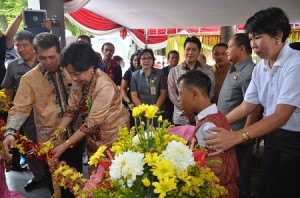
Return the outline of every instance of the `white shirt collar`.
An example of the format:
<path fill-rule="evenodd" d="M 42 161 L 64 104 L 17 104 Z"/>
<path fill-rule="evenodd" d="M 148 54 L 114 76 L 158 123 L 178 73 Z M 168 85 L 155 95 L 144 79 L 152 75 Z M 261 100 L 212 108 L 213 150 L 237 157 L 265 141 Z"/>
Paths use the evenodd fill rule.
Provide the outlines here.
<path fill-rule="evenodd" d="M 216 104 L 213 104 L 209 106 L 203 110 L 195 117 L 196 123 L 200 121 L 202 119 L 209 115 L 218 113 L 218 110 Z"/>

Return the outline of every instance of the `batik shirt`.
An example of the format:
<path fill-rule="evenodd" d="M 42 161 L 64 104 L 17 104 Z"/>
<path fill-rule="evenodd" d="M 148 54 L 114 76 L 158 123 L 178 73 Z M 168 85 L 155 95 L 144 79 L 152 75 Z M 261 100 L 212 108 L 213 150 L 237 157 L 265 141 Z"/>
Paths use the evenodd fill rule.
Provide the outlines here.
<path fill-rule="evenodd" d="M 76 118 L 76 116 L 83 113 L 84 114 L 82 126 L 77 127 L 80 131 L 87 134 L 87 152 L 89 157 L 102 145 L 109 147 L 116 141 L 118 137 L 119 127 L 129 127 L 129 114 L 128 112 L 122 103 L 122 99 L 117 87 L 110 77 L 98 69 L 94 73 L 94 74 L 89 84 L 81 85 L 74 82 L 71 91 L 70 96 L 66 110 L 65 116 Z"/>
<path fill-rule="evenodd" d="M 35 122 L 37 130 L 38 142 L 44 142 L 50 139 L 53 135 L 54 131 L 59 124 L 66 106 L 70 88 L 71 86 L 71 78 L 65 69 L 60 68 L 54 73 L 46 70 L 39 65 L 34 68 L 25 74 L 21 79 L 18 90 L 13 102 L 14 105 L 9 112 L 6 128 L 9 129 L 19 130 L 33 108 L 35 115 Z"/>
<path fill-rule="evenodd" d="M 181 110 L 181 106 L 178 99 L 179 95 L 178 94 L 178 87 L 177 82 L 180 76 L 185 73 L 191 70 L 187 66 L 185 62 L 183 62 L 183 63 L 179 65 L 172 68 L 171 69 L 169 73 L 168 80 L 168 87 L 169 97 L 173 104 L 174 104 L 173 123 L 177 125 L 182 125 L 189 124 L 189 121 L 187 117 L 183 115 L 183 111 Z M 212 85 L 211 88 L 209 95 L 211 99 L 214 95 L 215 85 L 215 78 L 214 73 L 211 66 L 205 64 L 201 64 L 198 60 L 194 69 L 202 71 L 204 73 L 209 76 Z"/>

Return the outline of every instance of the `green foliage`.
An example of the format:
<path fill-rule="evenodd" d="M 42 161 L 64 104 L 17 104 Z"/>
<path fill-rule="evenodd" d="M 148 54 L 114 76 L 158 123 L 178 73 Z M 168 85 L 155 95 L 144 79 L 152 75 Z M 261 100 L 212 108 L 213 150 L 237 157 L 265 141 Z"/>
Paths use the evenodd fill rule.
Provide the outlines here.
<path fill-rule="evenodd" d="M 69 19 L 65 17 L 65 22 L 67 29 L 71 31 L 73 33 L 71 34 L 78 37 L 80 35 L 86 35 L 90 36 L 91 35 L 90 33 L 86 31 L 81 29 L 70 21 Z"/>
<path fill-rule="evenodd" d="M 3 15 L 6 20 L 6 27 L 1 27 L 2 30 L 4 30 L 7 28 L 7 24 L 11 24 L 15 17 L 19 14 L 22 9 L 23 8 L 27 7 L 27 0 L 6 0 L 0 2 L 0 14 L 2 17 Z M 23 24 L 21 24 L 19 28 L 22 29 L 23 29 Z M 3 23 L 0 23 L 1 24 L 3 24 L 0 26 L 4 26 Z"/>

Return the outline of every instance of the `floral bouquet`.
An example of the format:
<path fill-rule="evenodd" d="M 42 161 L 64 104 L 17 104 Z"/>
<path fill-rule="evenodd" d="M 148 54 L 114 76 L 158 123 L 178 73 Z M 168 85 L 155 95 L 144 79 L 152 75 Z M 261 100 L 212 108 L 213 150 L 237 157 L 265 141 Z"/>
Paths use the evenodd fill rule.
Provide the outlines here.
<path fill-rule="evenodd" d="M 3 138 L 5 131 L 5 126 L 4 113 L 8 112 L 11 106 L 11 102 L 7 96 L 6 97 L 5 90 L 3 89 L 1 90 L 0 91 L 0 155 L 2 155 L 2 144 Z"/>
<path fill-rule="evenodd" d="M 1 91 L 0 89 L 0 113 L 3 113 L 1 114 L 8 112 L 11 107 L 11 103 L 10 99 L 6 96 L 5 91 L 3 88 Z"/>
<path fill-rule="evenodd" d="M 92 174 L 89 180 L 85 180 L 82 174 L 75 169 L 70 167 L 63 162 L 58 162 L 57 159 L 53 159 L 52 152 L 53 145 L 49 142 L 41 144 L 32 145 L 31 141 L 22 136 L 17 136 L 17 141 L 20 151 L 27 153 L 29 151 L 40 158 L 47 155 L 48 161 L 53 178 L 54 183 L 69 189 L 77 197 L 91 197 L 96 198 L 109 197 L 116 198 L 157 197 L 161 198 L 166 197 L 218 197 L 226 194 L 227 190 L 218 184 L 219 180 L 211 170 L 204 165 L 203 158 L 196 155 L 186 140 L 167 131 L 172 125 L 168 122 L 158 118 L 158 126 L 156 129 L 152 124 L 154 119 L 157 119 L 156 114 L 159 109 L 155 105 L 143 105 L 133 108 L 133 115 L 136 122 L 140 120 L 140 125 L 131 128 L 131 130 L 124 128 L 119 128 L 119 139 L 115 142 L 109 151 L 104 145 L 100 147 L 89 160 L 89 165 L 98 168 Z M 142 121 L 144 116 L 146 124 Z"/>
<path fill-rule="evenodd" d="M 167 132 L 171 125 L 168 121 L 162 120 L 160 116 L 158 119 L 158 128 L 153 128 L 153 119 L 157 119 L 156 114 L 158 110 L 157 106 L 144 104 L 137 107 L 133 108 L 133 116 L 136 122 L 139 120 L 141 124 L 134 127 L 130 130 L 126 128 L 120 128 L 119 133 L 119 140 L 113 144 L 109 152 L 105 146 L 101 146 L 95 154 L 89 159 L 89 165 L 98 167 L 97 171 L 92 175 L 90 180 L 86 184 L 83 191 L 77 196 L 86 197 L 126 197 L 130 198 L 143 197 L 218 197 L 227 193 L 226 189 L 218 184 L 219 179 L 215 175 L 210 169 L 204 166 L 199 166 L 204 162 L 196 163 L 192 149 L 188 147 L 189 142 L 171 133 Z M 142 122 L 144 116 L 146 119 L 146 123 Z M 114 153 L 114 160 L 113 158 L 110 152 Z"/>

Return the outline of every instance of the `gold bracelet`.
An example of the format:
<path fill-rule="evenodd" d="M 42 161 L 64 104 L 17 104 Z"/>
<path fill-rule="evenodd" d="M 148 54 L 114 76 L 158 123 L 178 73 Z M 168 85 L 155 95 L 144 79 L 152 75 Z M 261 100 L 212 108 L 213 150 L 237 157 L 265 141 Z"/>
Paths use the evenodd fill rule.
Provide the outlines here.
<path fill-rule="evenodd" d="M 68 148 L 73 148 L 74 146 L 75 145 L 71 142 L 70 142 L 69 138 L 68 140 L 66 140 L 67 145 L 68 143 Z"/>
<path fill-rule="evenodd" d="M 242 135 L 243 140 L 242 143 L 246 143 L 247 142 L 251 139 L 247 131 L 243 128 L 243 129 L 240 130 L 240 131 Z"/>

